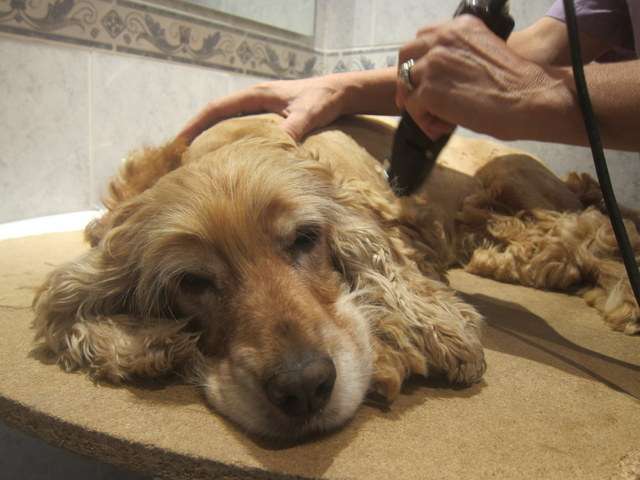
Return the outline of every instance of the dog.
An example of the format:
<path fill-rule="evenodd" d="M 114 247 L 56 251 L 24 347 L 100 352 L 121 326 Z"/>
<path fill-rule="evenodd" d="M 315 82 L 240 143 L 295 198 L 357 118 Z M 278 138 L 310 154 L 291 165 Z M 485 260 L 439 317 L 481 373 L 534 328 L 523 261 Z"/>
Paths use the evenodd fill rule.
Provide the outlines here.
<path fill-rule="evenodd" d="M 296 143 L 279 128 L 281 118 L 273 114 L 227 119 L 202 134 L 188 147 L 178 141 L 132 154 L 110 185 L 105 214 L 85 229 L 91 248 L 79 258 L 50 272 L 34 301 L 36 339 L 50 350 L 65 370 L 83 369 L 95 378 L 115 383 L 178 373 L 201 388 L 214 409 L 254 435 L 291 439 L 338 428 L 351 418 L 370 391 L 393 402 L 409 375 L 443 375 L 450 384 L 471 385 L 481 380 L 486 368 L 481 339 L 482 316 L 447 284 L 446 270 L 457 265 L 482 276 L 543 289 L 582 289 L 586 300 L 600 311 L 610 327 L 631 334 L 640 331 L 637 306 L 629 288 L 596 182 L 586 175 L 573 174 L 563 183 L 533 156 L 482 140 L 454 137 L 428 181 L 415 196 L 396 198 L 383 175 L 394 128 L 381 120 L 364 117 L 345 118 Z M 625 210 L 633 247 L 640 252 L 636 212 Z"/>

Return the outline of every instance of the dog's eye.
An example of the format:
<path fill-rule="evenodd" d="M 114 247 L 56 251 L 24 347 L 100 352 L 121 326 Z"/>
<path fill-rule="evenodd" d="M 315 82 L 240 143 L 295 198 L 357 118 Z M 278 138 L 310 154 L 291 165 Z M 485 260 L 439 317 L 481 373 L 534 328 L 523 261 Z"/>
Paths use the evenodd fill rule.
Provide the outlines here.
<path fill-rule="evenodd" d="M 291 244 L 290 249 L 293 253 L 304 253 L 310 251 L 317 243 L 320 237 L 320 232 L 318 228 L 314 227 L 302 227 L 297 230 L 295 239 L 293 243 Z"/>
<path fill-rule="evenodd" d="M 183 292 L 196 295 L 204 293 L 206 291 L 214 288 L 213 282 L 208 278 L 198 274 L 187 273 L 182 276 L 179 284 L 180 288 Z"/>

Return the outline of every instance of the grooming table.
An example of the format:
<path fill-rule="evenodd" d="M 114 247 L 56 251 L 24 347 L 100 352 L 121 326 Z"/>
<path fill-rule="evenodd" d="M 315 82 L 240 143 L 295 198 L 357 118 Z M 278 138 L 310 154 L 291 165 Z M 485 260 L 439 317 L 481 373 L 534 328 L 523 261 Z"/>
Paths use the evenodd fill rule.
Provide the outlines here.
<path fill-rule="evenodd" d="M 419 479 L 639 479 L 640 471 L 640 338 L 612 332 L 580 298 L 493 282 L 458 270 L 450 272 L 451 283 L 486 316 L 489 322 L 484 337 L 488 367 L 483 383 L 466 389 L 452 389 L 432 381 L 416 380 L 408 385 L 404 394 L 389 408 L 373 404 L 364 405 L 348 425 L 336 433 L 296 446 L 275 445 L 250 438 L 211 411 L 196 388 L 179 384 L 124 386 L 92 383 L 84 373 L 66 374 L 33 346 L 30 325 L 33 290 L 53 266 L 75 257 L 87 248 L 80 232 L 55 234 L 0 241 L 0 421 L 75 452 L 161 478 L 188 479 L 213 478 L 236 479 L 252 478 Z"/>

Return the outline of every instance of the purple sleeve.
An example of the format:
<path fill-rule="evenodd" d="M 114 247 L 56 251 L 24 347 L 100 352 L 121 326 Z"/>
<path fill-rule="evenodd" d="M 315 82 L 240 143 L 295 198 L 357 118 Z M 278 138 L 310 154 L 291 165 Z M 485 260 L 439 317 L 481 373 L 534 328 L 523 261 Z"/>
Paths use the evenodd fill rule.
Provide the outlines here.
<path fill-rule="evenodd" d="M 627 3 L 623 0 L 575 0 L 576 12 L 580 29 L 589 35 L 609 40 L 616 47 L 634 50 L 634 40 L 632 26 L 632 21 Z M 556 0 L 547 13 L 548 16 L 565 22 L 564 6 L 562 0 Z"/>

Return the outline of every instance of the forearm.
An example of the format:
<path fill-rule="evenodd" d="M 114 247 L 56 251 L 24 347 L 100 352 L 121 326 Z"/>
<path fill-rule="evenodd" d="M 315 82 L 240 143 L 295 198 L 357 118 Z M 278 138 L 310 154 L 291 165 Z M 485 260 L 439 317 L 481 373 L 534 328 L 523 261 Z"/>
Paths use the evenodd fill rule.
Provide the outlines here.
<path fill-rule="evenodd" d="M 605 146 L 625 150 L 640 151 L 640 90 L 637 83 L 640 78 L 640 60 L 611 64 L 592 64 L 584 68 L 592 102 L 599 124 Z"/>
<path fill-rule="evenodd" d="M 591 64 L 584 67 L 591 100 L 605 147 L 624 150 L 640 151 L 640 91 L 637 87 L 637 80 L 640 76 L 640 60 L 615 64 Z M 587 145 L 588 141 L 578 101 L 572 73 L 570 68 L 549 69 L 550 77 L 538 97 L 532 97 L 530 103 L 532 118 L 523 123 L 524 132 L 519 137 L 528 139 L 580 145 Z"/>
<path fill-rule="evenodd" d="M 544 16 L 532 25 L 524 29 L 513 33 L 509 38 L 507 42 L 508 47 L 522 58 L 538 64 L 556 65 L 559 66 L 567 64 L 564 53 L 567 35 L 565 25 L 561 22 Z"/>
<path fill-rule="evenodd" d="M 507 43 L 510 49 L 523 58 L 532 62 L 543 65 L 566 66 L 571 64 L 567 30 L 565 23 L 550 17 L 542 17 L 537 22 L 521 31 L 515 32 L 511 35 Z M 583 63 L 589 63 L 611 47 L 610 42 L 606 39 L 595 37 L 580 31 L 580 40 Z"/>
<path fill-rule="evenodd" d="M 436 134 L 433 117 L 505 140 L 532 140 L 582 145 L 587 145 L 588 141 L 571 69 L 557 65 L 562 58 L 545 53 L 544 49 L 532 49 L 527 41 L 547 41 L 546 48 L 556 49 L 566 44 L 566 26 L 557 20 L 543 19 L 507 45 L 487 29 L 479 19 L 469 16 L 460 16 L 450 22 L 423 29 L 418 38 L 402 47 L 398 60 L 417 59 L 412 71 L 412 80 L 417 86 L 411 95 L 398 83 L 398 105 L 407 110 L 426 134 Z M 602 134 L 604 146 L 611 148 L 640 151 L 640 90 L 636 87 L 640 74 L 640 60 L 618 64 L 588 65 L 585 69 L 594 109 Z M 602 46 L 598 41 L 584 42 L 590 55 L 597 55 Z"/>
<path fill-rule="evenodd" d="M 399 114 L 395 101 L 396 75 L 396 67 L 390 67 L 385 69 L 371 70 L 334 74 L 329 77 L 342 93 L 342 114 L 362 114 L 395 115 Z"/>

